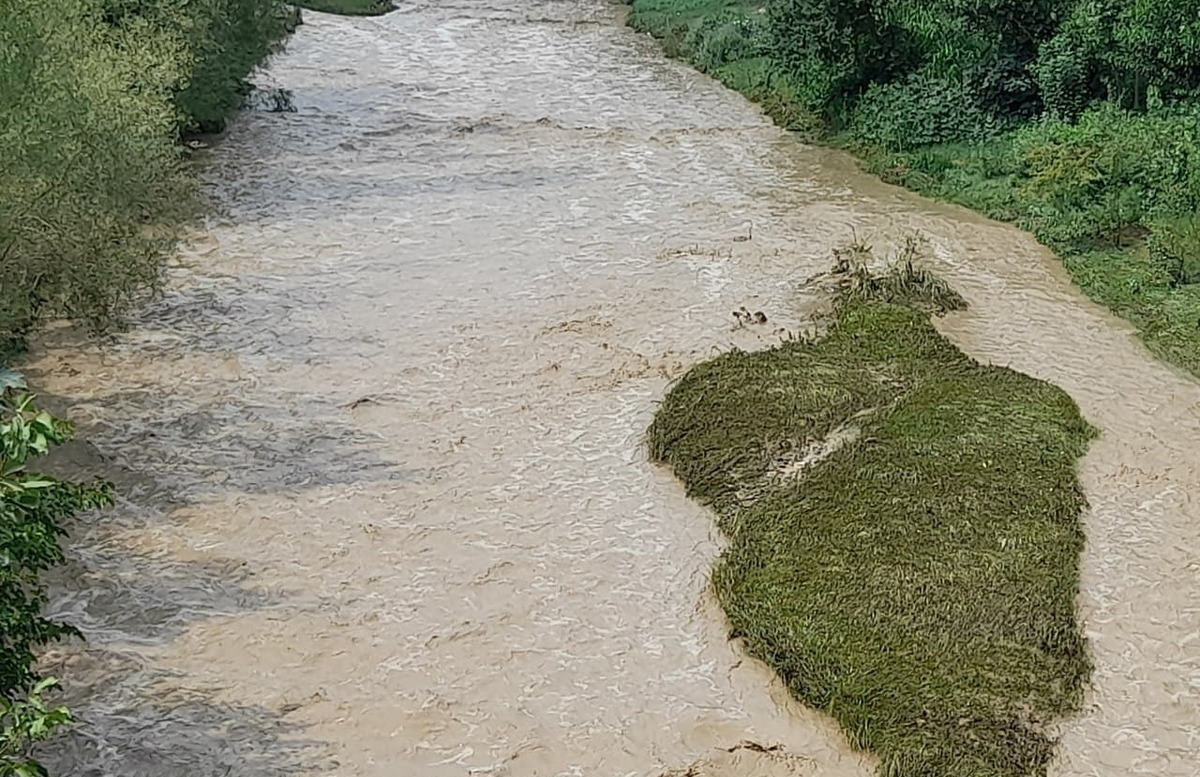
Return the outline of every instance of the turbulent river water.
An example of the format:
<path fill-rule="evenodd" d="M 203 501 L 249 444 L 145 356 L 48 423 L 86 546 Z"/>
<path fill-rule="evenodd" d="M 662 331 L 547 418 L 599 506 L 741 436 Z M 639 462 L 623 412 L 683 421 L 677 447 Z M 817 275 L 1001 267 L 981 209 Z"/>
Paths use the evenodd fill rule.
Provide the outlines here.
<path fill-rule="evenodd" d="M 831 247 L 855 234 L 886 245 L 914 228 L 930 239 L 931 262 L 972 304 L 941 327 L 970 354 L 1062 385 L 1103 432 L 1080 468 L 1091 503 L 1081 604 L 1097 667 L 1085 713 L 1064 725 L 1057 775 L 1197 775 L 1200 763 L 1200 385 L 1150 358 L 1125 325 L 1084 299 L 1046 252 L 1022 233 L 878 184 L 841 155 L 796 143 L 740 97 L 661 55 L 653 42 L 622 27 L 622 8 L 596 0 L 408 3 L 386 18 L 353 20 L 312 14 L 262 80 L 293 91 L 296 113 L 248 112 L 202 163 L 220 214 L 182 248 L 169 291 L 113 343 L 94 345 L 62 331 L 36 347 L 30 372 L 54 405 L 77 420 L 86 439 L 73 463 L 119 480 L 119 507 L 73 530 L 73 570 L 56 583 L 53 610 L 81 626 L 90 641 L 53 650 L 46 663 L 65 678 L 84 724 L 49 758 L 59 774 L 188 777 L 535 775 L 867 775 L 872 768 L 826 720 L 789 702 L 772 675 L 725 640 L 722 616 L 706 594 L 707 571 L 721 544 L 709 516 L 645 458 L 641 436 L 669 382 L 696 361 L 729 347 L 763 348 L 806 321 L 805 278 L 828 266 Z M 741 305 L 767 313 L 769 324 L 733 330 L 730 311 Z"/>

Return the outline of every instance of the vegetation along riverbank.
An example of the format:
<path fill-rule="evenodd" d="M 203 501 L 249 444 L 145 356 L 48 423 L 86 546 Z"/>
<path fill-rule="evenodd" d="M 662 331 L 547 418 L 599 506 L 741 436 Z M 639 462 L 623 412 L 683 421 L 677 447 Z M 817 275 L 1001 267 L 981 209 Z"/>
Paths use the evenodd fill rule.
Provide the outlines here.
<path fill-rule="evenodd" d="M 1200 373 L 1200 107 L 1200 1 L 1022 0 L 998 3 L 945 0 L 634 0 L 629 24 L 660 39 L 668 51 L 760 103 L 778 123 L 816 140 L 848 147 L 882 178 L 1022 226 L 1058 253 L 1083 291 L 1135 324 L 1151 351 L 1195 373 Z"/>
<path fill-rule="evenodd" d="M 303 0 L 297 4 L 302 8 L 315 11 L 350 16 L 380 16 L 395 10 L 395 5 L 389 0 Z"/>
<path fill-rule="evenodd" d="M 962 305 L 956 294 L 911 265 L 911 249 L 886 275 L 872 276 L 863 269 L 863 248 L 839 253 L 833 313 L 826 334 L 751 353 L 733 351 L 694 368 L 669 392 L 649 431 L 651 454 L 672 468 L 692 496 L 713 508 L 730 543 L 714 570 L 714 587 L 730 619 L 732 635 L 778 672 L 798 699 L 835 717 L 855 746 L 878 753 L 882 775 L 937 777 L 1025 777 L 1044 774 L 1054 746 L 1045 726 L 1078 707 L 1090 665 L 1076 618 L 1083 499 L 1074 468 L 1094 433 L 1063 390 L 1011 370 L 977 365 L 935 331 L 929 315 Z"/>
<path fill-rule="evenodd" d="M 20 0 L 0 4 L 0 213 L 0 353 L 7 364 L 19 353 L 26 338 L 47 320 L 67 319 L 96 332 L 110 331 L 137 300 L 160 285 L 164 263 L 184 223 L 204 207 L 188 165 L 187 135 L 220 131 L 251 91 L 247 78 L 299 22 L 298 11 L 278 0 L 203 0 L 185 3 L 155 0 Z M 70 425 L 37 410 L 17 372 L 0 370 L 0 573 L 0 774 L 42 774 L 29 755 L 29 746 L 69 720 L 69 713 L 40 701 L 48 687 L 32 669 L 38 647 L 76 632 L 68 625 L 43 619 L 40 573 L 64 560 L 59 540 L 71 515 L 106 504 L 110 490 L 103 484 L 71 484 L 28 473 L 27 465 L 70 436 Z M 360 13 L 384 11 L 382 2 L 317 0 L 332 10 Z"/>

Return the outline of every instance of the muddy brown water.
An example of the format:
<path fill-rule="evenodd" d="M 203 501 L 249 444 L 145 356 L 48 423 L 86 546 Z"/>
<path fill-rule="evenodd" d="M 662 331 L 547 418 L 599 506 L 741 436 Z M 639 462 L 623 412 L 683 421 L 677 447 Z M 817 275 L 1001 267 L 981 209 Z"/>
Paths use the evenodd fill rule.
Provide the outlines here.
<path fill-rule="evenodd" d="M 312 14 L 262 81 L 294 91 L 296 113 L 247 113 L 203 164 L 221 214 L 183 246 L 169 291 L 112 344 L 100 347 L 53 334 L 34 352 L 31 371 L 45 394 L 78 421 L 88 442 L 78 462 L 121 480 L 121 505 L 73 531 L 73 572 L 56 585 L 54 610 L 81 625 L 91 642 L 52 651 L 47 663 L 66 678 L 84 725 L 49 757 L 61 775 L 422 775 L 868 775 L 872 762 L 851 752 L 830 722 L 791 703 L 768 672 L 726 641 L 720 612 L 705 595 L 708 569 L 721 544 L 709 516 L 645 459 L 641 436 L 669 382 L 698 360 L 729 347 L 763 347 L 806 321 L 805 278 L 827 266 L 831 247 L 856 233 L 886 245 L 913 228 L 930 238 L 933 264 L 973 305 L 942 326 L 970 354 L 1058 383 L 1104 433 L 1080 467 L 1090 501 L 1082 606 L 1098 669 L 1085 713 L 1064 726 L 1058 775 L 1200 774 L 1200 455 L 1200 387 L 1148 355 L 1126 326 L 1083 298 L 1046 251 L 1018 231 L 881 185 L 840 155 L 791 140 L 740 97 L 660 55 L 653 42 L 622 27 L 620 7 L 593 0 L 406 4 L 386 18 L 350 20 Z M 769 324 L 733 330 L 730 311 L 741 305 L 767 313 Z"/>

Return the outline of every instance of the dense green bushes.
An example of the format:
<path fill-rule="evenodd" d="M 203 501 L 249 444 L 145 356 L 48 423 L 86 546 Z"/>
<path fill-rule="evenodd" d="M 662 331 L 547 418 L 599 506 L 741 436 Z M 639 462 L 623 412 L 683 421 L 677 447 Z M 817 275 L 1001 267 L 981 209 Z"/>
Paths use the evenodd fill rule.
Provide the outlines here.
<path fill-rule="evenodd" d="M 28 463 L 71 438 L 71 426 L 34 407 L 31 396 L 7 387 L 0 398 L 0 560 L 0 646 L 0 696 L 9 697 L 15 692 L 26 691 L 38 679 L 31 669 L 34 647 L 76 633 L 71 627 L 45 619 L 40 613 L 46 597 L 37 575 L 64 560 L 58 539 L 63 534 L 62 521 L 75 513 L 105 505 L 111 500 L 106 485 L 78 486 L 27 472 Z"/>
<path fill-rule="evenodd" d="M 1089 104 L 1100 99 L 1128 109 L 1145 109 L 1153 104 L 1193 96 L 1200 85 L 1200 0 L 1010 0 L 988 4 L 975 0 L 776 0 L 769 6 L 775 56 L 781 68 L 796 74 L 815 74 L 809 108 L 824 113 L 834 125 L 851 118 L 854 106 L 872 87 L 903 82 L 917 72 L 961 87 L 960 103 L 970 109 L 982 106 L 1001 120 L 1028 118 L 1044 107 L 1051 116 L 1076 118 Z"/>
<path fill-rule="evenodd" d="M 180 132 L 216 129 L 242 99 L 244 78 L 296 19 L 293 13 L 276 0 L 16 0 L 0 5 L 0 197 L 0 339 L 10 345 L 21 340 L 39 320 L 66 315 L 97 329 L 111 326 L 139 293 L 158 282 L 162 256 L 172 237 L 174 225 L 190 210 L 192 190 L 181 160 Z"/>
<path fill-rule="evenodd" d="M 789 84 L 790 98 L 833 132 L 850 128 L 874 139 L 897 138 L 910 125 L 934 141 L 998 132 L 1012 122 L 1038 114 L 1042 110 L 1034 65 L 1040 38 L 1049 36 L 1066 0 L 1018 0 L 988 5 L 974 0 L 656 0 L 635 0 L 631 23 L 662 38 L 669 51 L 722 78 L 720 68 L 738 61 L 754 60 L 765 81 Z M 732 30 L 753 30 L 740 38 L 754 43 L 747 47 L 718 46 L 724 55 L 715 61 L 710 52 L 716 38 L 726 39 Z M 888 108 L 884 114 L 859 103 L 865 99 Z M 876 119 L 887 126 L 871 126 Z"/>
<path fill-rule="evenodd" d="M 1200 244 L 1194 226 L 1200 206 L 1200 0 L 739 0 L 635 0 L 631 24 L 667 38 L 675 52 L 761 103 L 780 124 L 855 149 L 883 178 L 1020 224 L 1058 252 L 1085 292 L 1135 322 L 1152 350 L 1200 374 Z M 722 45 L 725 54 L 714 68 L 708 31 L 719 18 L 722 30 L 734 27 L 739 16 L 762 30 L 752 51 Z"/>
<path fill-rule="evenodd" d="M 920 72 L 912 74 L 897 82 L 870 85 L 855 107 L 852 124 L 859 128 L 858 138 L 887 148 L 906 149 L 937 143 L 982 138 L 991 135 L 995 121 L 980 104 L 963 81 L 938 78 Z"/>

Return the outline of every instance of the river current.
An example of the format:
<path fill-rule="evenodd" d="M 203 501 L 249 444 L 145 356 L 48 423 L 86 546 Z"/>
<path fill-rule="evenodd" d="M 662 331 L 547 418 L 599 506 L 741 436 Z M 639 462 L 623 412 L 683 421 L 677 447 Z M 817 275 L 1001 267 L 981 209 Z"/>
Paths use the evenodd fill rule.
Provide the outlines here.
<path fill-rule="evenodd" d="M 1200 768 L 1200 385 L 1152 358 L 1126 325 L 1084 298 L 1049 254 L 1021 232 L 880 184 L 841 154 L 797 143 L 736 94 L 660 54 L 655 42 L 622 26 L 623 7 L 595 0 L 411 2 L 385 18 L 351 19 L 312 14 L 259 80 L 293 92 L 295 113 L 247 112 L 200 163 L 219 212 L 183 244 L 167 292 L 112 343 L 92 344 L 69 332 L 50 333 L 34 350 L 30 377 L 82 430 L 72 464 L 118 481 L 121 504 L 71 532 L 72 570 L 55 583 L 53 610 L 80 626 L 90 641 L 54 649 L 46 662 L 65 679 L 83 724 L 50 759 L 58 774 L 139 776 L 552 777 L 835 777 L 871 774 L 872 759 L 852 752 L 831 722 L 792 703 L 771 673 L 726 640 L 722 615 L 707 593 L 707 573 L 722 544 L 710 516 L 647 459 L 641 437 L 669 383 L 694 363 L 729 347 L 761 348 L 804 326 L 814 301 L 803 281 L 829 265 L 831 248 L 856 235 L 885 249 L 914 229 L 929 239 L 930 262 L 971 304 L 939 325 L 968 354 L 1057 383 L 1103 433 L 1080 466 L 1090 505 L 1081 606 L 1097 669 L 1084 714 L 1064 724 L 1055 775 L 1194 777 Z M 768 324 L 735 328 L 732 309 L 764 311 Z"/>

